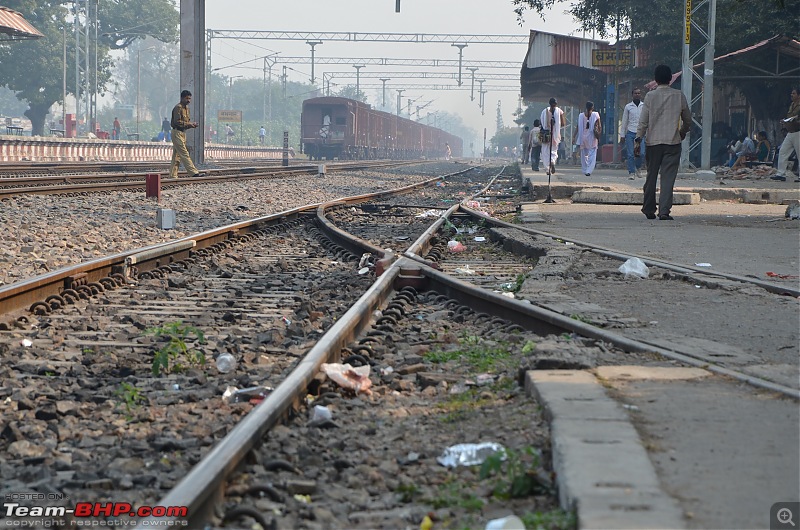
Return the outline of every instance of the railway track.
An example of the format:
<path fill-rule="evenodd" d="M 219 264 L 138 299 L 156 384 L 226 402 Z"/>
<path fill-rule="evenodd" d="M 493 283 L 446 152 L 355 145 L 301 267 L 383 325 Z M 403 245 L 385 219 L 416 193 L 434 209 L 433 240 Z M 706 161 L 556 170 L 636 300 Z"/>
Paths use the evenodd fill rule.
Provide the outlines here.
<path fill-rule="evenodd" d="M 32 194 L 78 195 L 104 191 L 138 190 L 145 189 L 148 172 L 136 172 L 134 173 L 111 173 L 61 174 L 57 176 L 44 176 L 8 178 L 0 178 L 0 200 L 14 196 Z M 228 182 L 238 180 L 248 180 L 307 174 L 318 174 L 320 164 L 304 164 L 283 167 L 260 164 L 259 165 L 209 170 L 205 171 L 206 177 L 193 177 L 165 178 L 161 180 L 163 186 L 178 186 L 191 184 Z M 346 171 L 395 167 L 416 164 L 420 162 L 396 161 L 367 161 L 356 163 L 350 162 L 326 164 L 326 171 Z"/>
<path fill-rule="evenodd" d="M 457 524 L 474 524 L 481 519 L 457 500 L 478 497 L 487 485 L 469 473 L 453 472 L 465 486 L 454 493 L 448 489 L 454 476 L 437 469 L 436 453 L 457 435 L 481 436 L 486 414 L 499 414 L 510 426 L 491 434 L 520 452 L 534 447 L 538 463 L 526 462 L 537 475 L 534 506 L 570 525 L 569 516 L 556 511 L 549 477 L 546 425 L 513 389 L 516 370 L 548 366 L 586 367 L 596 363 L 670 364 L 669 358 L 706 366 L 797 398 L 797 390 L 747 373 L 731 359 L 703 360 L 619 333 L 643 328 L 628 316 L 611 314 L 579 299 L 581 277 L 621 284 L 613 272 L 618 263 L 598 249 L 494 220 L 475 210 L 445 203 L 442 189 L 466 193 L 475 187 L 472 174 L 450 175 L 442 187 L 406 189 L 401 197 L 383 194 L 292 211 L 252 225 L 244 223 L 159 250 L 108 259 L 78 279 L 74 270 L 26 284 L 28 298 L 41 299 L 46 291 L 73 280 L 87 299 L 95 282 L 127 265 L 148 291 L 166 299 L 162 304 L 151 300 L 154 294 L 128 295 L 123 303 L 99 302 L 95 311 L 77 310 L 84 319 L 107 306 L 140 331 L 151 316 L 202 318 L 238 330 L 211 335 L 218 353 L 232 344 L 264 344 L 239 328 L 246 318 L 259 323 L 261 309 L 237 315 L 240 286 L 235 282 L 240 274 L 267 294 L 292 282 L 306 284 L 307 271 L 293 268 L 293 260 L 245 254 L 237 240 L 273 238 L 288 219 L 294 239 L 312 245 L 309 235 L 318 229 L 325 234 L 321 248 L 332 249 L 316 265 L 343 274 L 332 285 L 351 286 L 383 271 L 353 306 L 343 300 L 336 317 L 315 315 L 327 323 L 310 326 L 312 311 L 295 292 L 283 300 L 296 314 L 307 315 L 303 338 L 320 328 L 328 331 L 317 340 L 266 348 L 267 355 L 293 349 L 297 368 L 284 380 L 281 362 L 254 362 L 265 352 L 234 350 L 241 371 L 230 377 L 196 369 L 148 389 L 166 418 L 184 426 L 190 422 L 169 414 L 173 407 L 205 410 L 218 416 L 244 416 L 221 441 L 232 420 L 202 439 L 218 443 L 199 461 L 202 447 L 175 445 L 176 430 L 137 446 L 143 452 L 156 445 L 167 456 L 154 464 L 159 487 L 147 490 L 117 474 L 113 479 L 81 477 L 56 491 L 80 489 L 81 499 L 108 499 L 110 491 L 137 502 L 188 507 L 192 525 L 288 527 L 319 524 L 365 527 L 418 523 L 448 490 L 456 497 L 431 514 Z M 362 400 L 317 376 L 322 363 L 340 360 L 370 366 L 376 399 Z M 653 274 L 656 286 L 716 287 L 733 296 L 752 296 L 741 283 L 661 262 Z M 208 385 L 211 376 L 250 386 L 274 386 L 261 404 L 199 405 L 187 388 L 218 404 L 223 384 Z M 480 207 L 513 211 L 507 183 L 498 178 L 475 194 L 486 199 Z M 199 268 L 213 273 L 195 280 L 217 285 L 214 296 L 188 298 L 188 273 Z M 41 326 L 28 316 L 11 324 L 3 334 L 17 339 L 19 333 L 54 334 L 54 325 Z M 134 408 L 136 425 L 117 419 L 115 436 L 125 438 L 150 420 L 148 411 Z M 516 415 L 531 414 L 534 435 L 501 411 L 500 402 L 517 405 Z M 90 347 L 102 330 L 86 327 L 84 339 L 54 336 L 71 347 Z M 455 394 L 475 404 L 456 411 L 459 420 L 449 430 L 435 427 L 453 412 Z M 333 411 L 333 423 L 307 424 L 306 415 L 317 404 Z M 267 318 L 284 324 L 269 331 L 271 340 L 298 322 L 274 309 Z M 202 263 L 180 264 L 192 248 L 214 249 L 213 256 L 196 256 Z M 500 355 L 486 345 L 498 346 L 509 355 L 488 365 L 470 365 L 476 358 Z M 62 302 L 53 298 L 33 310 L 58 313 Z M 40 365 L 27 378 L 63 377 Z M 420 213 L 446 212 L 431 226 L 421 222 Z M 130 474 L 154 460 L 125 460 Z M 194 467 L 189 474 L 174 462 L 185 454 Z M 466 247 L 463 252 L 449 253 L 447 243 L 454 239 Z M 22 415 L 36 417 L 35 400 L 23 405 Z M 20 469 L 3 468 L 3 476 L 29 477 Z M 106 371 L 115 364 L 88 350 Z M 772 287 L 754 283 L 773 304 Z M 63 404 L 51 414 L 73 417 Z M 323 303 L 318 290 L 304 301 Z M 483 390 L 475 376 L 484 374 L 487 386 Z M 313 231 L 309 224 L 312 210 L 318 212 Z M 266 260 L 268 273 L 252 267 Z M 140 360 L 135 369 L 140 374 L 149 367 Z M 427 409 L 421 419 L 408 412 Z M 393 263 L 388 249 L 401 257 Z M 175 486 L 160 498 L 156 492 Z M 275 378 L 262 377 L 264 367 Z M 145 351 L 154 344 L 136 344 Z"/>

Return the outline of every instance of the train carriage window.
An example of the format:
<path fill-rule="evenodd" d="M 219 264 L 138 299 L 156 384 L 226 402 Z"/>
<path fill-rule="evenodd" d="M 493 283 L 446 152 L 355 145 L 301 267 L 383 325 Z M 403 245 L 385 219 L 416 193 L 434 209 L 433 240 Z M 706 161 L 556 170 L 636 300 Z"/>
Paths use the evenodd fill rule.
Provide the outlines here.
<path fill-rule="evenodd" d="M 322 125 L 330 125 L 330 121 L 332 113 L 332 112 L 331 108 L 327 107 L 323 107 L 321 110 L 322 119 L 323 121 Z"/>
<path fill-rule="evenodd" d="M 335 120 L 336 125 L 345 125 L 346 123 L 346 118 L 344 117 L 336 117 Z"/>

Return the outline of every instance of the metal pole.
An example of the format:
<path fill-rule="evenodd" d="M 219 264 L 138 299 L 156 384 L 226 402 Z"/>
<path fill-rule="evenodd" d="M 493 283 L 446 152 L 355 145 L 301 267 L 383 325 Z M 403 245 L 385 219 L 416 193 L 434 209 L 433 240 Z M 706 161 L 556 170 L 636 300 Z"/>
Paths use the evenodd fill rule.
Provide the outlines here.
<path fill-rule="evenodd" d="M 324 43 L 321 41 L 307 41 L 307 44 L 311 46 L 311 84 L 315 84 L 315 72 L 314 68 L 315 62 L 314 60 L 315 56 L 315 46 Z"/>
<path fill-rule="evenodd" d="M 386 82 L 390 80 L 390 78 L 380 78 L 380 80 L 383 84 L 382 94 L 383 96 L 383 101 L 382 108 L 386 109 L 386 98 L 385 96 Z"/>
<path fill-rule="evenodd" d="M 66 36 L 66 23 L 64 23 L 63 30 L 63 71 L 62 80 L 63 84 L 62 117 L 62 129 L 64 130 L 63 137 L 66 137 L 66 132 L 67 128 L 66 123 L 66 107 L 67 85 L 67 59 Z"/>
<path fill-rule="evenodd" d="M 684 23 L 684 43 L 682 53 L 682 68 L 681 85 L 682 91 L 691 109 L 692 95 L 692 67 L 690 55 L 691 26 L 692 4 L 692 0 L 685 0 Z M 689 157 L 690 139 L 691 131 L 689 131 L 682 142 L 680 164 L 681 169 L 689 167 Z"/>
<path fill-rule="evenodd" d="M 405 90 L 406 89 L 397 89 L 397 114 L 399 117 L 401 113 L 402 103 L 401 98 L 402 94 Z"/>
<path fill-rule="evenodd" d="M 470 100 L 474 102 L 474 92 L 475 76 L 475 72 L 479 69 L 476 67 L 467 67 L 466 69 L 471 71 L 472 74 L 471 79 L 471 87 Z"/>
<path fill-rule="evenodd" d="M 618 11 L 616 22 L 617 27 L 616 44 L 616 53 L 614 73 L 614 86 L 613 119 L 613 128 L 616 130 L 620 121 L 618 118 L 619 100 L 619 81 L 618 77 L 620 52 L 620 14 Z M 620 154 L 618 150 L 619 140 L 618 134 L 613 134 L 613 152 L 612 159 L 614 163 L 618 163 L 620 160 Z"/>
<path fill-rule="evenodd" d="M 75 55 L 75 98 L 76 102 L 75 119 L 76 123 L 75 132 L 75 136 L 78 136 L 80 113 L 80 58 L 80 22 L 79 20 L 80 0 L 75 0 L 74 5 L 74 10 L 75 38 L 76 46 Z"/>
<path fill-rule="evenodd" d="M 95 52 L 94 57 L 94 82 L 92 102 L 92 122 L 94 130 L 97 130 L 97 105 L 98 83 L 98 73 L 97 69 L 98 63 L 98 20 L 99 0 L 95 0 L 95 7 L 94 28 L 95 32 L 94 37 L 95 44 L 94 49 Z"/>
<path fill-rule="evenodd" d="M 710 169 L 711 165 L 711 141 L 713 114 L 714 56 L 715 52 L 716 1 L 717 0 L 709 0 L 708 27 L 708 37 L 705 49 L 705 59 L 704 70 L 702 122 L 701 151 L 701 169 Z"/>
<path fill-rule="evenodd" d="M 137 136 L 139 133 L 140 107 L 139 99 L 140 97 L 140 51 L 142 50 L 137 50 L 137 80 L 136 103 L 136 130 Z"/>
<path fill-rule="evenodd" d="M 462 80 L 461 76 L 462 72 L 462 63 L 463 49 L 469 45 L 467 44 L 454 44 L 456 43 L 450 45 L 459 48 L 459 60 L 458 81 L 458 86 L 462 86 Z"/>
<path fill-rule="evenodd" d="M 364 65 L 354 65 L 352 66 L 356 69 L 357 75 L 356 95 L 356 99 L 360 99 L 360 69 L 364 67 Z"/>

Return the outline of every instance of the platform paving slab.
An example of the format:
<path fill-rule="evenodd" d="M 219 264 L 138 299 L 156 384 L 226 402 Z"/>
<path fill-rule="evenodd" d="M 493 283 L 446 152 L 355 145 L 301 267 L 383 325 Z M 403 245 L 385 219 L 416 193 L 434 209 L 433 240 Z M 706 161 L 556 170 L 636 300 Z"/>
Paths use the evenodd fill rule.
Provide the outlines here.
<path fill-rule="evenodd" d="M 571 198 L 573 202 L 582 203 L 605 204 L 636 205 L 641 205 L 643 202 L 643 192 L 635 191 L 607 191 L 591 189 L 584 189 L 574 192 Z M 700 193 L 678 192 L 673 192 L 673 205 L 691 205 L 700 203 Z"/>
<path fill-rule="evenodd" d="M 608 396 L 594 375 L 580 370 L 550 370 L 546 371 L 527 371 L 526 376 L 526 391 L 537 398 L 551 421 L 553 464 L 558 480 L 560 501 L 563 509 L 576 509 L 579 528 L 616 529 L 646 529 L 685 528 L 683 515 L 676 501 L 662 491 L 656 473 L 640 440 L 624 409 Z"/>
<path fill-rule="evenodd" d="M 680 502 L 688 528 L 707 529 L 737 529 L 770 528 L 770 509 L 775 502 L 800 500 L 800 408 L 796 401 L 719 376 L 676 378 L 677 373 L 689 376 L 701 370 L 690 368 L 615 367 L 598 367 L 594 371 L 615 398 L 625 405 L 655 468 L 662 488 Z M 786 368 L 797 380 L 798 366 Z"/>

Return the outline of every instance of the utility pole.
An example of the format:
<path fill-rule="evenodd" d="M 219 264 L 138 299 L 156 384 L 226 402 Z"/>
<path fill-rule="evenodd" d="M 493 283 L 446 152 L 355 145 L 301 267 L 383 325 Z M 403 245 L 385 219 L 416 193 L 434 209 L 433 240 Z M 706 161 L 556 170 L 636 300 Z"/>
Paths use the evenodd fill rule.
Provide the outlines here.
<path fill-rule="evenodd" d="M 475 77 L 475 73 L 478 69 L 478 67 L 466 67 L 466 69 L 471 71 L 472 76 L 471 77 L 471 87 L 470 100 L 474 102 L 474 91 Z"/>
<path fill-rule="evenodd" d="M 390 78 L 380 78 L 381 83 L 382 82 L 383 86 L 382 91 L 383 101 L 382 108 L 386 109 L 386 93 L 385 95 L 386 87 L 386 82 L 390 80 Z"/>
<path fill-rule="evenodd" d="M 315 50 L 315 46 L 324 43 L 321 41 L 307 41 L 307 44 L 311 46 L 311 79 L 310 79 L 312 86 L 315 82 L 314 65 Z"/>
<path fill-rule="evenodd" d="M 406 90 L 404 89 L 397 89 L 397 115 L 399 116 L 401 115 L 402 103 L 401 97 L 403 92 Z"/>
<path fill-rule="evenodd" d="M 463 49 L 469 45 L 467 44 L 458 44 L 454 43 L 450 45 L 459 48 L 459 59 L 458 82 L 458 86 L 462 86 L 462 81 L 461 77 L 462 71 L 462 63 Z"/>
<path fill-rule="evenodd" d="M 366 65 L 352 65 L 354 66 L 352 67 L 356 69 L 356 82 L 357 80 L 356 89 L 356 99 L 360 100 L 360 69 L 364 67 Z"/>

